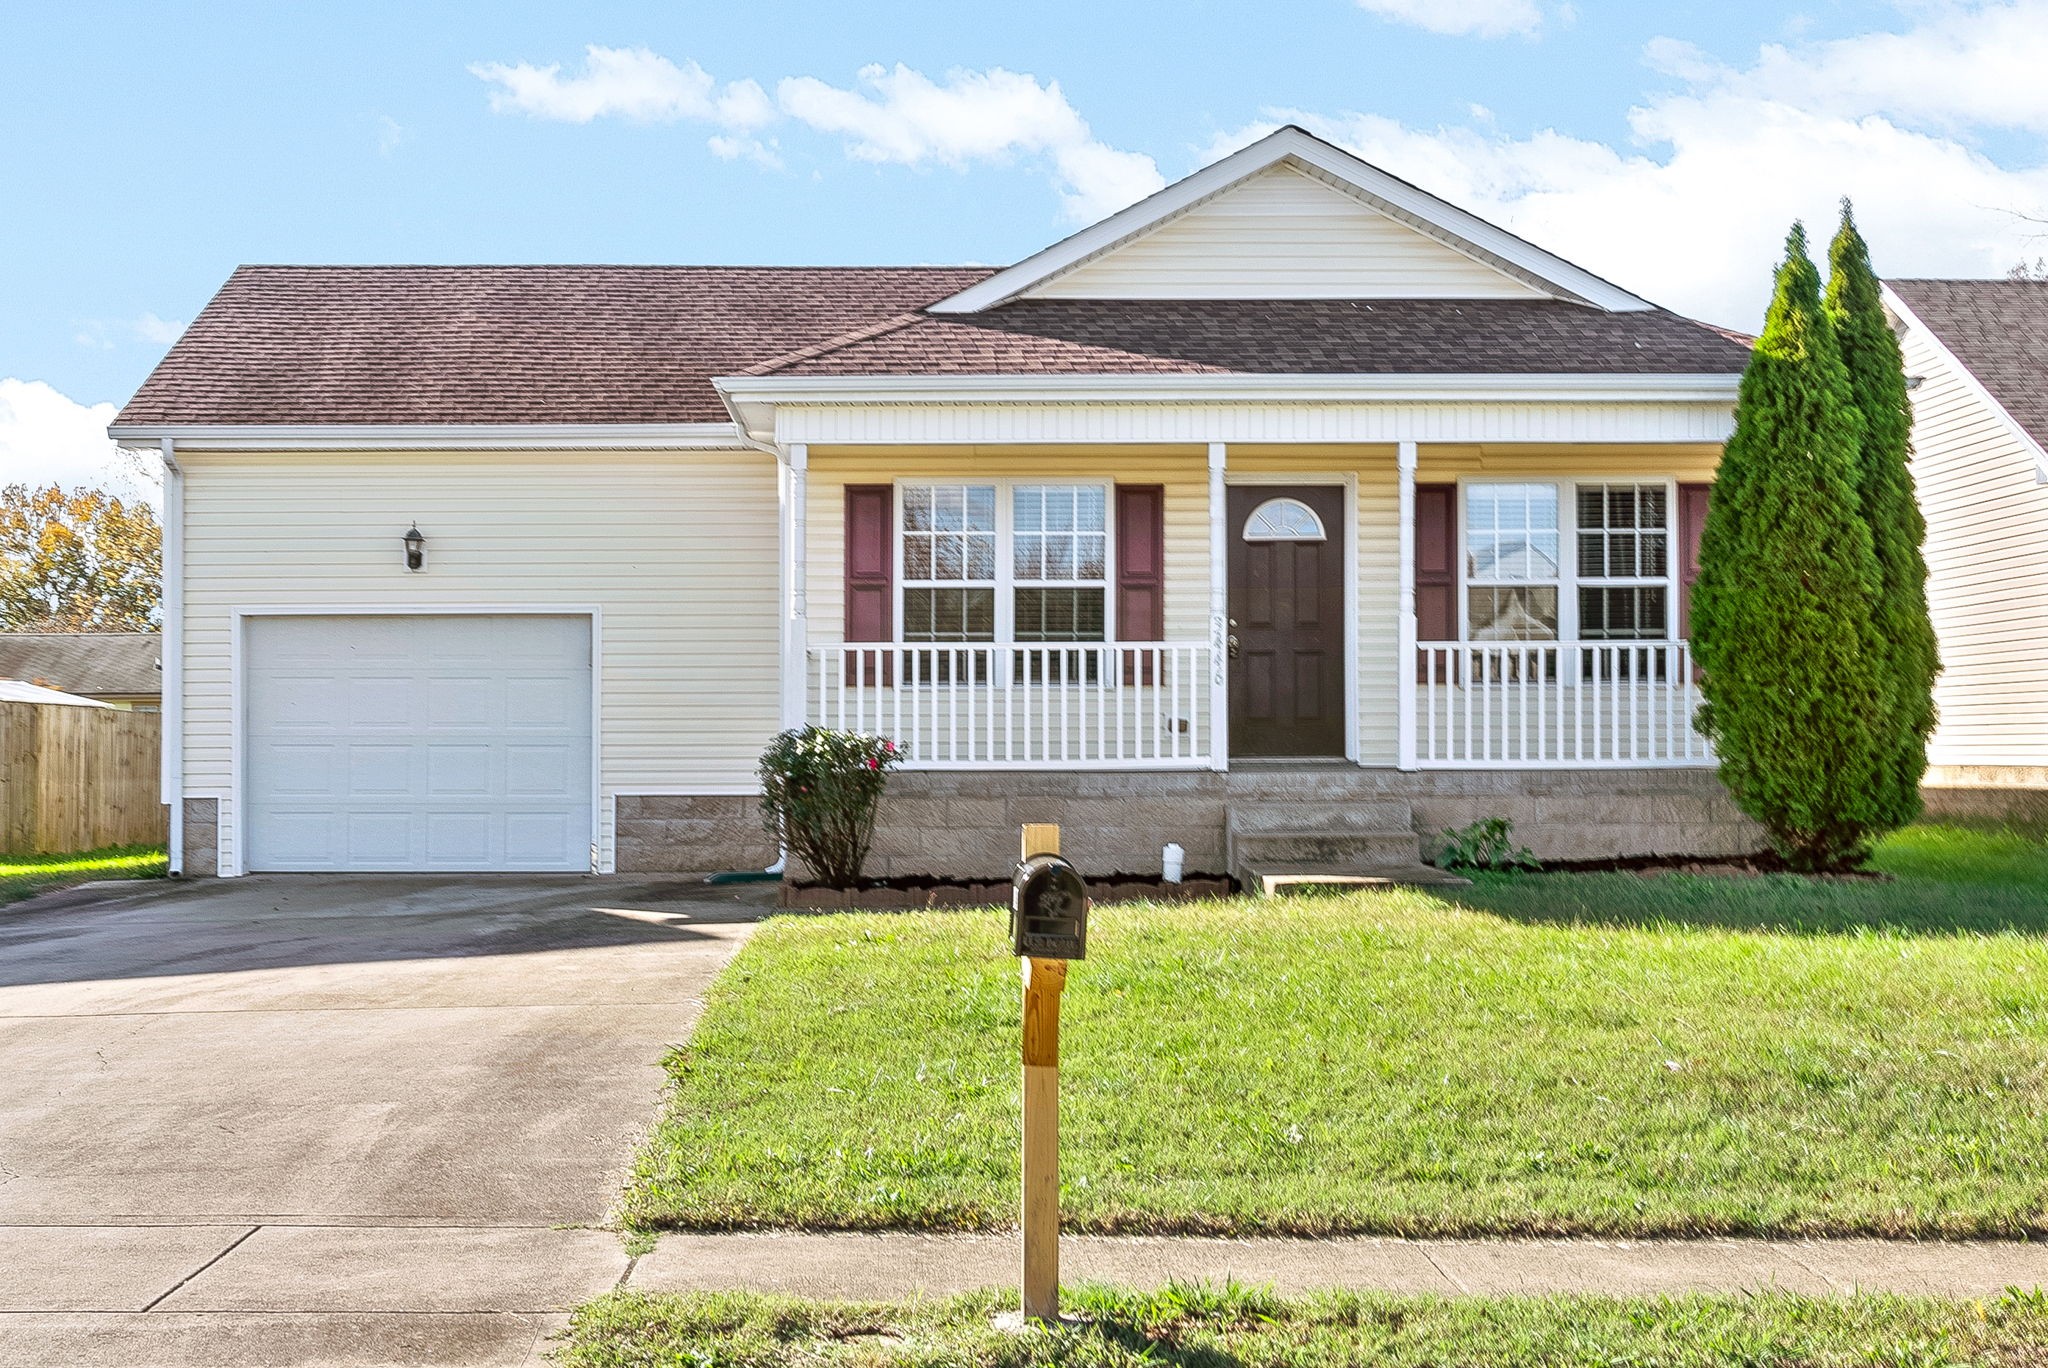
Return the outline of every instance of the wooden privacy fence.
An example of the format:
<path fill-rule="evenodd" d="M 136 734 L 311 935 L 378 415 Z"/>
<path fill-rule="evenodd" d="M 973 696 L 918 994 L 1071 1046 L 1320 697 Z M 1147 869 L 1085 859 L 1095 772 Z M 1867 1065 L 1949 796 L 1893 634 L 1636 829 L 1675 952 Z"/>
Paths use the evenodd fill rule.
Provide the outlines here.
<path fill-rule="evenodd" d="M 167 840 L 167 813 L 159 794 L 161 714 L 76 706 L 0 702 L 0 855 L 79 851 L 114 845 L 161 844 Z"/>

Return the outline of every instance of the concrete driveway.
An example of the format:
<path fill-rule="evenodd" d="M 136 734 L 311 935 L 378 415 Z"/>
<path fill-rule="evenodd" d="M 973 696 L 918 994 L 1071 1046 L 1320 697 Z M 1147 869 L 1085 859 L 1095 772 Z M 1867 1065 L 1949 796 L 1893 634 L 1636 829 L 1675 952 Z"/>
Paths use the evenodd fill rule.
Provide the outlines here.
<path fill-rule="evenodd" d="M 655 1115 L 663 1050 L 687 1036 L 705 989 L 748 932 L 767 891 L 605 879 L 277 876 L 77 895 L 0 913 L 0 1362 L 32 1363 L 523 1363 L 562 1309 L 619 1281 L 627 1262 L 618 1236 L 601 1229 L 636 1141 Z"/>

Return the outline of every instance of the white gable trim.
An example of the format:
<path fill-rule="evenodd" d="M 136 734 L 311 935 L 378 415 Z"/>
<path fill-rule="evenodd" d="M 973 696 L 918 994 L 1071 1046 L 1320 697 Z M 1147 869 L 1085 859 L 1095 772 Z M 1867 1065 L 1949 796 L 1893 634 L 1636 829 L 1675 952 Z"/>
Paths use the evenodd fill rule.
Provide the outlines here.
<path fill-rule="evenodd" d="M 1613 312 L 1649 310 L 1655 305 L 1359 159 L 1297 127 L 1290 125 L 963 291 L 929 306 L 932 313 L 975 313 L 1017 297 L 1033 287 L 1098 256 L 1283 161 L 1293 161 L 1310 174 L 1364 198 L 1374 208 L 1497 269 L 1565 296 Z"/>
<path fill-rule="evenodd" d="M 1884 305 L 1910 329 L 1921 332 L 1943 363 L 1951 369 L 1965 387 L 2007 430 L 2012 437 L 2035 458 L 2037 483 L 2048 484 L 2048 451 L 2014 418 L 1973 373 L 1949 348 L 1936 331 L 1926 325 L 1886 283 L 1881 286 Z"/>

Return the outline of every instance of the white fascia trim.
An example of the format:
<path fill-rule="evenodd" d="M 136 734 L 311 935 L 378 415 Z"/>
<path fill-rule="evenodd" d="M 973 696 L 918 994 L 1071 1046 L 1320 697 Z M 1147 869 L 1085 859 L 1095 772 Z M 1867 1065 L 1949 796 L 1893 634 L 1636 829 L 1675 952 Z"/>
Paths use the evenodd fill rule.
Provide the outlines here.
<path fill-rule="evenodd" d="M 713 383 L 730 404 L 965 403 L 1402 402 L 1703 402 L 1735 400 L 1742 378 L 1735 373 L 1627 374 L 1547 374 L 1357 374 L 1248 376 L 1243 374 L 962 376 L 777 376 L 721 378 Z"/>
<path fill-rule="evenodd" d="M 1910 329 L 1920 331 L 1941 360 L 1958 376 L 1965 387 L 2006 427 L 2012 437 L 2034 456 L 2038 484 L 2048 484 L 2048 450 L 2029 433 L 1990 392 L 1974 374 L 1948 347 L 1934 330 L 1926 325 L 1888 285 L 1881 286 L 1883 304 Z"/>
<path fill-rule="evenodd" d="M 1287 126 L 1135 204 L 928 308 L 933 313 L 973 313 L 998 305 L 1154 226 L 1234 184 L 1290 158 L 1383 201 L 1486 254 L 1530 274 L 1562 292 L 1611 312 L 1653 310 L 1654 304 L 1398 178 L 1294 126 Z"/>
<path fill-rule="evenodd" d="M 671 424 L 341 424 L 113 425 L 107 432 L 118 443 L 173 439 L 182 448 L 220 450 L 539 450 L 618 449 L 638 450 L 737 449 L 749 446 L 733 422 Z"/>

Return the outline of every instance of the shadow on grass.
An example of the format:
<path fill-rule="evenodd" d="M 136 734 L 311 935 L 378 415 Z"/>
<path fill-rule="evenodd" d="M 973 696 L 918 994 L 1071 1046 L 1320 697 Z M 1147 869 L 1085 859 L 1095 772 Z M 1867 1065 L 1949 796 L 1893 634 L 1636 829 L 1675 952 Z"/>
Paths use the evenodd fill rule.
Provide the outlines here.
<path fill-rule="evenodd" d="M 1815 878 L 1785 874 L 1730 876 L 1683 874 L 1477 874 L 1470 888 L 1438 891 L 1439 897 L 1468 910 L 1526 924 L 1609 926 L 1619 928 L 1695 927 L 1817 935 L 1884 932 L 1922 936 L 2007 933 L 2034 936 L 2048 934 L 2048 847 L 2038 835 L 2010 829 L 1917 826 L 1895 834 L 1878 847 L 1872 866 L 1893 877 L 1886 880 Z"/>

